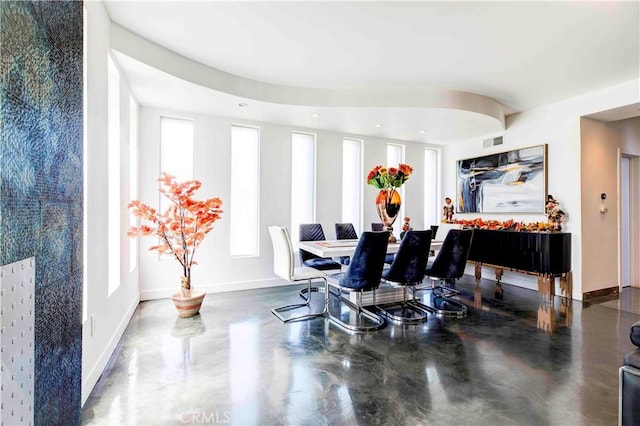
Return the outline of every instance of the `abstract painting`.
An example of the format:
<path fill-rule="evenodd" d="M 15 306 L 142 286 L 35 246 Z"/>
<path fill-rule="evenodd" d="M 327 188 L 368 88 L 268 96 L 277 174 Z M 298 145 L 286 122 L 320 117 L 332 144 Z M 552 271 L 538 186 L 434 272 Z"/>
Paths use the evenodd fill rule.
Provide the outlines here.
<path fill-rule="evenodd" d="M 544 213 L 546 193 L 546 158 L 547 148 L 546 144 L 457 161 L 457 212 L 462 213 Z"/>

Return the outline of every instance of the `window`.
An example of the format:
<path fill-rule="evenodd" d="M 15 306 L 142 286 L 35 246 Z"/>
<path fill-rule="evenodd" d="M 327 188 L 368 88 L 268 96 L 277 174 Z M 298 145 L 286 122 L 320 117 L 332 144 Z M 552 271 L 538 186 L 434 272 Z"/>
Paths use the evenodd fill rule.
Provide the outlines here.
<path fill-rule="evenodd" d="M 119 71 L 110 55 L 108 61 L 108 144 L 107 160 L 108 174 L 108 294 L 110 295 L 119 287 L 121 280 L 120 269 L 121 243 L 121 221 L 120 164 L 120 78 Z"/>
<path fill-rule="evenodd" d="M 303 223 L 311 223 L 315 222 L 315 178 L 316 174 L 315 165 L 315 150 L 316 138 L 314 134 L 292 132 L 291 183 L 291 236 L 294 246 L 299 239 L 299 225 Z"/>
<path fill-rule="evenodd" d="M 355 229 L 360 232 L 362 231 L 361 221 L 362 213 L 362 181 L 363 177 L 362 168 L 362 141 L 354 139 L 344 138 L 343 143 L 342 192 L 342 222 L 347 223 L 352 223 Z"/>
<path fill-rule="evenodd" d="M 176 176 L 178 181 L 193 180 L 193 168 L 194 124 L 193 120 L 178 118 L 160 117 L 160 172 L 158 176 L 163 172 Z M 159 200 L 160 211 L 163 212 L 169 207 L 170 201 L 159 193 Z"/>
<path fill-rule="evenodd" d="M 259 175 L 260 133 L 259 128 L 233 125 L 231 139 L 231 183 L 230 206 L 230 256 L 250 256 L 259 254 Z"/>
<path fill-rule="evenodd" d="M 440 220 L 440 206 L 441 200 L 440 189 L 439 154 L 438 150 L 430 148 L 425 148 L 424 167 L 424 223 L 427 230 L 429 226 L 439 224 Z"/>
<path fill-rule="evenodd" d="M 129 96 L 129 199 L 138 199 L 138 106 L 133 97 Z M 129 238 L 129 271 L 132 272 L 137 268 L 137 258 L 138 238 Z M 130 226 L 136 226 L 137 222 L 137 218 L 131 212 L 129 215 L 129 222 Z"/>
<path fill-rule="evenodd" d="M 405 148 L 403 145 L 393 144 L 387 144 L 387 167 L 398 167 L 399 163 L 404 163 L 405 152 Z M 399 188 L 396 188 L 400 195 L 402 200 L 401 207 L 395 222 L 394 225 L 394 235 L 399 238 L 399 235 L 402 223 L 405 216 L 405 206 L 404 185 Z"/>

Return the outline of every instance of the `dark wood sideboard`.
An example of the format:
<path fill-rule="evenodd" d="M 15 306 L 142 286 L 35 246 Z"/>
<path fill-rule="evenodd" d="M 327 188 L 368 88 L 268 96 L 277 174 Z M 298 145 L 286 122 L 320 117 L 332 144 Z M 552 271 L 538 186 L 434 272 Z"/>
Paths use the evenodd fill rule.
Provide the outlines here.
<path fill-rule="evenodd" d="M 504 269 L 511 270 L 538 276 L 538 293 L 552 297 L 555 293 L 555 278 L 559 277 L 561 296 L 572 298 L 571 247 L 571 234 L 562 232 L 521 232 L 501 230 L 474 229 L 474 233 L 468 260 L 475 263 L 475 277 L 478 284 L 481 278 L 482 266 L 494 267 L 496 272 L 496 298 L 502 298 L 502 288 L 500 283 Z"/>

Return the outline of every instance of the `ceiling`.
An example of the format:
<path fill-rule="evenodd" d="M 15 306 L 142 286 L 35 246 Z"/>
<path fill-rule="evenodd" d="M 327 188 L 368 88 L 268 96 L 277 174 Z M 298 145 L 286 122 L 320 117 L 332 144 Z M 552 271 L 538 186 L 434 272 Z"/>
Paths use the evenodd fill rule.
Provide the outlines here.
<path fill-rule="evenodd" d="M 640 78 L 640 2 L 588 2 L 566 1 L 514 2 L 326 2 L 108 1 L 105 8 L 121 35 L 119 44 L 113 42 L 118 62 L 140 104 L 215 115 L 370 136 L 438 144 L 497 134 L 503 131 L 504 116 L 571 97 Z"/>

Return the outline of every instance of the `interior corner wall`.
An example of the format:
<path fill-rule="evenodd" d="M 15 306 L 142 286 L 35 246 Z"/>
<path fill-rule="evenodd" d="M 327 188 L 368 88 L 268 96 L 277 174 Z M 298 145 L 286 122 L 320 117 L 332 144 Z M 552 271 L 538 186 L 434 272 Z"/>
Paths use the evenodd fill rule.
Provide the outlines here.
<path fill-rule="evenodd" d="M 581 191 L 582 219 L 582 252 L 584 258 L 598 260 L 582 263 L 582 294 L 594 291 L 618 286 L 618 205 L 617 201 L 618 161 L 618 150 L 621 144 L 620 136 L 605 123 L 585 118 L 581 118 Z M 600 206 L 607 206 L 608 213 L 600 213 Z M 606 200 L 601 200 L 601 194 L 606 194 Z"/>
<path fill-rule="evenodd" d="M 608 170 L 603 168 L 603 160 L 593 156 L 601 154 L 604 149 L 617 161 L 619 147 L 619 154 L 630 159 L 630 169 L 629 230 L 629 274 L 630 284 L 635 287 L 640 287 L 640 124 L 640 116 L 606 123 L 583 118 L 581 126 L 583 154 L 583 169 L 591 170 L 595 169 L 601 182 L 600 174 L 605 173 L 607 181 L 613 179 L 617 181 L 620 171 L 615 169 Z M 590 188 L 586 181 L 595 177 L 589 176 L 583 180 L 583 203 L 593 204 L 593 198 L 598 199 L 599 193 L 595 190 L 588 194 Z M 616 221 L 615 228 L 608 231 L 618 232 L 618 217 L 611 215 L 611 208 L 605 216 L 601 214 L 600 221 L 596 221 L 592 226 L 599 226 L 602 221 Z M 617 192 L 607 194 L 606 205 L 609 209 L 613 204 L 617 209 L 620 204 Z M 613 285 L 592 283 L 593 290 L 615 286 L 617 282 Z M 608 249 L 613 253 L 617 253 L 618 241 L 614 244 L 610 240 Z M 609 263 L 614 261 L 617 269 L 617 259 L 609 259 Z M 613 158 L 607 158 L 606 163 L 614 162 Z M 591 220 L 596 216 L 591 212 Z M 600 256 L 599 250 L 594 253 Z"/>
<path fill-rule="evenodd" d="M 34 424 L 80 424 L 81 417 L 82 291 L 82 254 L 83 156 L 82 151 L 83 129 L 83 2 L 71 1 L 43 2 L 12 1 L 0 3 L 0 49 L 2 56 L 0 75 L 0 106 L 1 139 L 0 172 L 2 179 L 0 203 L 0 237 L 2 266 L 35 255 L 35 269 Z M 12 346 L 2 342 L 3 347 L 13 350 Z"/>

